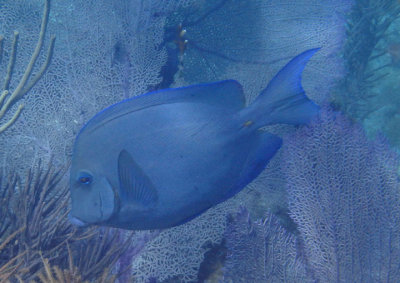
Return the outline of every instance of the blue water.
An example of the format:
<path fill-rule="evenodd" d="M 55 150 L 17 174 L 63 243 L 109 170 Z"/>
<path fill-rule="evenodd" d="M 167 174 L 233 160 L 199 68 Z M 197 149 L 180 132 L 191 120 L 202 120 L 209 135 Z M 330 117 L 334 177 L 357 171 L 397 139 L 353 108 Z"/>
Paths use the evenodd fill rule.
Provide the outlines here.
<path fill-rule="evenodd" d="M 0 178 L 0 281 L 47 282 L 73 277 L 77 281 L 102 282 L 400 282 L 400 249 L 399 140 L 400 2 L 392 0 L 371 1 L 361 0 L 253 0 L 112 0 L 0 0 Z M 69 168 L 75 139 L 81 127 L 99 111 L 122 100 L 155 90 L 233 79 L 242 85 L 247 104 L 251 103 L 280 69 L 294 56 L 312 48 L 321 48 L 308 63 L 302 75 L 302 84 L 307 96 L 321 107 L 320 115 L 304 126 L 270 125 L 264 129 L 283 138 L 282 147 L 259 176 L 238 194 L 182 225 L 162 230 L 133 232 L 96 225 L 76 228 L 67 220 L 70 207 L 69 186 Z"/>

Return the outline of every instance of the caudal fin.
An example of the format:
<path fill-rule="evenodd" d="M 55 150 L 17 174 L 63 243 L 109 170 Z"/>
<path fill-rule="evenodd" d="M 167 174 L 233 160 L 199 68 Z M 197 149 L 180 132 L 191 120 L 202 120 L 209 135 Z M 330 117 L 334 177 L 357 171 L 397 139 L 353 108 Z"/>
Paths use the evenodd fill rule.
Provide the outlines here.
<path fill-rule="evenodd" d="M 301 84 L 301 76 L 305 66 L 309 60 L 320 48 L 314 48 L 306 51 L 293 58 L 288 64 L 281 69 L 260 94 L 251 105 L 244 109 L 242 114 L 244 115 L 245 123 L 250 124 L 257 128 L 271 124 L 282 123 L 298 125 L 306 123 L 319 112 L 319 107 L 306 96 Z"/>

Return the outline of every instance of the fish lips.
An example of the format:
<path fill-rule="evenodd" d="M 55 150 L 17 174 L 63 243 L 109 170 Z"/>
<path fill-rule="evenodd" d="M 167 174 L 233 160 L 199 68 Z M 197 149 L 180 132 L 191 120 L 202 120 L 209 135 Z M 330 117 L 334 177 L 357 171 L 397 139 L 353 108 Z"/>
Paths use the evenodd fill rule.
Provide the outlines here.
<path fill-rule="evenodd" d="M 74 216 L 70 213 L 69 212 L 68 217 L 69 221 L 74 225 L 80 227 L 84 227 L 89 225 L 89 224 Z"/>

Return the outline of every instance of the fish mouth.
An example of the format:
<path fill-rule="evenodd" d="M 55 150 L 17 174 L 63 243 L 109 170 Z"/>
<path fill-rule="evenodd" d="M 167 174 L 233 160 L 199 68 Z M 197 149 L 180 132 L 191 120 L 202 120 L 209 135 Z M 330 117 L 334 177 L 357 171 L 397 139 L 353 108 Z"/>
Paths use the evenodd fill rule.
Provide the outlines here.
<path fill-rule="evenodd" d="M 80 227 L 84 227 L 89 225 L 89 224 L 74 216 L 70 213 L 69 212 L 68 217 L 69 221 L 74 225 Z"/>

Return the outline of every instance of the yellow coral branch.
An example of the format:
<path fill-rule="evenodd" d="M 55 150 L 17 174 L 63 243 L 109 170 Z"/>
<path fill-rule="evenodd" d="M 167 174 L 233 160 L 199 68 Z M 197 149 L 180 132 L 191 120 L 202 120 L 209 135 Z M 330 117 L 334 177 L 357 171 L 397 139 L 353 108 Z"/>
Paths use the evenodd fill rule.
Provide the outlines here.
<path fill-rule="evenodd" d="M 52 56 L 53 56 L 55 41 L 55 36 L 53 35 L 50 40 L 50 44 L 48 50 L 46 58 L 46 60 L 38 72 L 28 85 L 22 89 L 19 96 L 21 97 L 25 95 L 38 81 L 43 75 L 46 71 L 51 61 Z"/>
<path fill-rule="evenodd" d="M 26 226 L 24 226 L 22 227 L 16 231 L 6 238 L 2 244 L 0 246 L 0 251 L 12 240 L 20 233 L 24 231 L 26 228 Z"/>
<path fill-rule="evenodd" d="M 4 124 L 0 126 L 0 133 L 4 132 L 4 131 L 14 123 L 19 116 L 24 106 L 22 103 L 21 105 L 19 105 L 16 111 L 11 119 Z"/>
<path fill-rule="evenodd" d="M 0 36 L 0 64 L 2 60 L 3 50 L 4 37 L 1 35 Z"/>
<path fill-rule="evenodd" d="M 3 87 L 3 90 L 8 90 L 9 86 L 12 76 L 13 70 L 15 65 L 17 48 L 18 44 L 19 34 L 17 31 L 14 31 L 14 35 L 12 44 L 11 53 L 9 60 L 9 65 L 8 63 L 6 75 Z"/>
<path fill-rule="evenodd" d="M 1 106 L 3 103 L 3 102 L 9 93 L 9 91 L 7 90 L 3 90 L 0 96 L 0 108 Z"/>
<path fill-rule="evenodd" d="M 14 32 L 14 39 L 12 45 L 12 50 L 3 89 L 4 90 L 0 97 L 0 119 L 4 117 L 5 114 L 17 100 L 21 99 L 39 80 L 47 69 L 50 63 L 53 54 L 55 39 L 54 35 L 51 39 L 47 54 L 46 60 L 34 78 L 29 83 L 28 81 L 32 73 L 34 66 L 43 46 L 43 44 L 48 22 L 50 7 L 50 0 L 45 0 L 44 9 L 40 31 L 39 38 L 34 51 L 23 75 L 20 81 L 15 89 L 8 98 L 5 100 L 8 94 L 4 91 L 8 91 L 8 89 L 11 79 L 15 62 L 18 38 L 18 32 Z M 0 133 L 2 132 L 13 124 L 19 116 L 23 107 L 21 104 L 11 119 L 0 127 Z"/>

